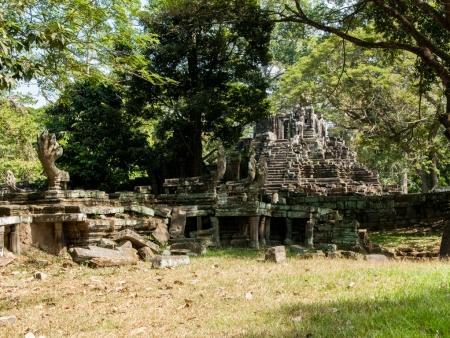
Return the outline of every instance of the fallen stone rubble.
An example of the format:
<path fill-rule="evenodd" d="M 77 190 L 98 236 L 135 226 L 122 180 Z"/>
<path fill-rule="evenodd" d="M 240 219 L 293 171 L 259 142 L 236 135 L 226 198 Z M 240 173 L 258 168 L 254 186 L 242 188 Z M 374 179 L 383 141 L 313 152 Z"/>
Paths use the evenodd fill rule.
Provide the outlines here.
<path fill-rule="evenodd" d="M 186 265 L 190 263 L 189 255 L 200 255 L 206 253 L 206 248 L 197 242 L 179 243 L 173 244 L 170 250 L 163 250 L 159 244 L 149 240 L 130 229 L 126 229 L 115 234 L 113 239 L 102 239 L 95 245 L 90 245 L 86 247 L 75 247 L 70 249 L 69 252 L 75 262 L 81 264 L 85 264 L 93 268 L 107 267 L 138 264 L 139 259 L 147 262 L 151 262 L 154 268 L 166 268 L 175 267 L 181 265 Z"/>

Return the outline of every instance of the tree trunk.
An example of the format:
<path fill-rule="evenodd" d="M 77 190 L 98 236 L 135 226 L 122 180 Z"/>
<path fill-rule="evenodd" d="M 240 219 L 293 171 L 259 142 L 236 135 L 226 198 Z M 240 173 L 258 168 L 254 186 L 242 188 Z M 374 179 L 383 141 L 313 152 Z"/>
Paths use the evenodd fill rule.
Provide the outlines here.
<path fill-rule="evenodd" d="M 402 174 L 401 189 L 401 193 L 404 194 L 408 194 L 408 172 L 406 168 L 404 168 Z"/>
<path fill-rule="evenodd" d="M 440 257 L 442 258 L 446 257 L 450 257 L 450 222 L 448 222 L 444 229 L 444 230 L 441 242 L 440 251 Z"/>
<path fill-rule="evenodd" d="M 431 174 L 431 182 L 432 190 L 437 188 L 439 184 L 439 179 L 438 175 L 437 162 L 436 154 L 433 154 L 432 161 L 433 164 Z"/>
<path fill-rule="evenodd" d="M 187 136 L 190 138 L 191 163 L 188 163 L 190 176 L 201 176 L 203 169 L 203 159 L 202 136 L 203 127 L 202 122 L 202 112 L 199 111 L 200 107 L 194 107 L 190 113 L 190 117 L 193 127 L 192 134 Z M 197 46 L 197 34 L 195 31 L 191 33 L 191 43 L 192 47 L 188 54 L 188 70 L 192 92 L 195 94 L 199 88 L 198 83 L 199 74 L 198 63 L 199 64 Z"/>
<path fill-rule="evenodd" d="M 443 114 L 438 115 L 439 121 L 445 128 L 444 134 L 450 142 L 450 87 L 445 88 L 446 106 L 446 112 Z"/>
<path fill-rule="evenodd" d="M 203 171 L 203 163 L 202 132 L 202 128 L 201 121 L 196 121 L 194 129 L 196 129 L 192 131 L 191 139 L 192 163 L 190 164 L 189 171 L 191 176 L 198 176 L 202 175 Z"/>

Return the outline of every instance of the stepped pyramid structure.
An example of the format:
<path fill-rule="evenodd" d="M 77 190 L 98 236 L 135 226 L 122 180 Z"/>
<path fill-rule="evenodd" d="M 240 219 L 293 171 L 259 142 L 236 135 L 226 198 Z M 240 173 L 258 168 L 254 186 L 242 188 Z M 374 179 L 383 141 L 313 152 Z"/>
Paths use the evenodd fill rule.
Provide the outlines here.
<path fill-rule="evenodd" d="M 313 108 L 309 107 L 297 110 L 293 112 L 277 115 L 259 122 L 255 129 L 255 136 L 251 143 L 251 145 L 259 158 L 265 157 L 268 169 L 265 183 L 263 189 L 265 193 L 272 194 L 282 190 L 297 192 L 302 192 L 309 195 L 340 195 L 350 193 L 356 193 L 368 195 L 381 194 L 382 188 L 378 179 L 378 175 L 357 162 L 355 153 L 346 146 L 344 141 L 334 137 L 327 137 L 327 122 L 314 112 Z"/>

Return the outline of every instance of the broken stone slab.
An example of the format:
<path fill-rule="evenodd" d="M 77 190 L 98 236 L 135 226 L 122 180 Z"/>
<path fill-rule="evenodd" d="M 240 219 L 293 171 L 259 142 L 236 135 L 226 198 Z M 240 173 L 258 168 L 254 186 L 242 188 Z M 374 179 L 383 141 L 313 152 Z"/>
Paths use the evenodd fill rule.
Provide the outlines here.
<path fill-rule="evenodd" d="M 158 245 L 146 239 L 134 231 L 129 229 L 126 229 L 121 231 L 114 235 L 114 240 L 119 242 L 120 241 L 130 241 L 136 249 L 139 249 L 145 246 L 149 247 L 151 249 L 156 253 L 160 252 L 160 249 Z"/>
<path fill-rule="evenodd" d="M 169 233 L 172 239 L 173 238 L 177 238 L 184 237 L 184 233 L 186 224 L 187 214 L 186 216 L 186 211 L 182 210 L 179 208 L 174 208 L 172 212 L 172 216 L 169 229 Z"/>
<path fill-rule="evenodd" d="M 387 256 L 380 254 L 369 254 L 364 256 L 364 260 L 368 261 L 369 262 L 376 262 L 374 263 L 386 262 L 389 260 Z"/>
<path fill-rule="evenodd" d="M 139 205 L 133 205 L 126 207 L 126 210 L 129 211 L 139 214 L 147 216 L 154 216 L 155 214 L 155 210 L 151 208 L 145 206 Z"/>
<path fill-rule="evenodd" d="M 188 265 L 190 264 L 190 260 L 189 256 L 186 255 L 182 256 L 166 256 L 158 255 L 153 258 L 152 263 L 152 267 L 155 268 L 161 269 L 162 268 L 170 268 L 179 266 L 184 265 Z"/>
<path fill-rule="evenodd" d="M 156 228 L 152 233 L 152 237 L 161 245 L 166 245 L 168 242 L 170 238 L 170 235 L 166 224 L 162 223 L 158 223 Z"/>
<path fill-rule="evenodd" d="M 183 242 L 173 243 L 171 246 L 171 251 L 176 250 L 188 250 L 193 253 L 199 255 L 204 255 L 206 252 L 206 246 L 202 243 L 198 241 L 185 241 L 187 242 Z"/>
<path fill-rule="evenodd" d="M 133 246 L 132 242 L 127 240 L 122 240 L 124 241 L 119 241 L 118 246 L 117 244 L 117 249 L 119 250 L 124 249 L 133 248 Z"/>
<path fill-rule="evenodd" d="M 286 250 L 284 246 L 274 246 L 276 247 L 271 247 L 266 250 L 265 255 L 265 260 L 277 263 L 281 263 L 285 261 L 286 261 Z"/>
<path fill-rule="evenodd" d="M 146 262 L 151 262 L 152 260 L 155 256 L 154 252 L 148 247 L 143 247 L 138 250 L 138 253 L 141 259 Z"/>
<path fill-rule="evenodd" d="M 12 315 L 7 315 L 9 316 L 0 316 L 0 326 L 4 326 L 8 325 L 13 324 L 17 321 L 17 317 Z"/>
<path fill-rule="evenodd" d="M 72 256 L 73 260 L 78 263 L 87 263 L 95 267 L 118 266 L 123 265 L 136 264 L 138 260 L 137 251 L 131 248 L 120 250 L 115 250 L 97 247 L 98 246 L 88 246 L 88 249 L 84 248 L 78 247 L 70 249 L 69 252 Z"/>
<path fill-rule="evenodd" d="M 105 238 L 101 238 L 99 242 L 98 241 L 97 246 L 104 248 L 110 249 L 114 249 L 119 245 L 116 242 L 110 239 Z"/>

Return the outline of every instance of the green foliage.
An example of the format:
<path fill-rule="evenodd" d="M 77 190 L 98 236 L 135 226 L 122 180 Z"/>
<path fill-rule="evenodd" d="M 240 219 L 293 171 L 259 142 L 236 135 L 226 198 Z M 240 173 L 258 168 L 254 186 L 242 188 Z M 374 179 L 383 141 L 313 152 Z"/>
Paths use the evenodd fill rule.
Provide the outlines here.
<path fill-rule="evenodd" d="M 173 174 L 199 175 L 202 171 L 202 155 L 203 143 L 221 138 L 225 143 L 232 143 L 238 139 L 245 125 L 266 115 L 268 111 L 268 103 L 266 99 L 267 80 L 262 75 L 262 67 L 270 61 L 268 50 L 272 24 L 255 0 L 235 2 L 221 0 L 205 1 L 170 0 L 151 2 L 150 15 L 143 20 L 146 31 L 159 37 L 159 44 L 148 48 L 146 58 L 152 61 L 148 72 L 160 74 L 163 78 L 169 78 L 174 81 L 163 86 L 153 85 L 136 77 L 130 78 L 130 110 L 142 111 L 145 116 L 158 119 L 156 130 L 158 141 L 155 147 L 155 165 L 165 161 Z M 179 168 L 186 168 L 188 172 L 182 173 Z"/>
<path fill-rule="evenodd" d="M 442 90 L 434 86 L 424 93 L 421 81 L 417 76 L 414 57 L 406 53 L 399 53 L 398 58 L 387 58 L 383 51 L 359 48 L 333 36 L 325 38 L 312 37 L 306 44 L 311 52 L 299 57 L 296 63 L 288 68 L 278 84 L 279 88 L 274 97 L 276 109 L 290 108 L 298 104 L 315 106 L 330 120 L 334 123 L 338 134 L 352 142 L 359 154 L 360 160 L 380 172 L 383 183 L 388 184 L 400 183 L 403 171 L 407 170 L 412 177 L 416 176 L 418 171 L 429 172 L 435 169 L 433 159 L 437 159 L 442 169 L 448 165 L 449 151 L 444 138 L 441 134 L 439 125 L 434 117 L 442 108 Z M 357 31 L 352 34 L 368 38 L 367 34 L 361 31 Z M 412 188 L 421 189 L 412 184 Z"/>
<path fill-rule="evenodd" d="M 4 0 L 0 4 L 0 89 L 12 87 L 15 80 L 27 80 L 38 78 L 41 89 L 49 89 L 51 94 L 54 90 L 61 90 L 75 79 L 87 74 L 108 74 L 112 68 L 135 74 L 150 82 L 160 80 L 157 75 L 148 73 L 146 69 L 147 61 L 140 57 L 140 48 L 156 41 L 154 36 L 141 32 L 136 24 L 141 5 L 139 0 L 95 0 Z"/>
<path fill-rule="evenodd" d="M 39 114 L 37 111 L 23 107 L 20 103 L 5 99 L 1 99 L 0 104 L 0 177 L 2 177 L 7 170 L 11 170 L 19 181 L 24 181 L 31 182 L 41 178 L 42 169 L 38 160 L 36 152 L 33 144 L 40 129 L 39 118 Z"/>
<path fill-rule="evenodd" d="M 148 157 L 147 152 L 148 146 L 146 136 L 141 130 L 142 125 L 136 117 L 128 114 L 124 108 L 124 101 L 123 94 L 115 85 L 95 78 L 90 78 L 78 82 L 72 86 L 68 87 L 56 104 L 46 111 L 50 119 L 48 124 L 51 131 L 62 137 L 60 142 L 64 149 L 64 155 L 58 162 L 71 174 L 71 184 L 77 187 L 90 188 L 98 188 L 112 191 L 124 187 L 145 164 Z"/>

